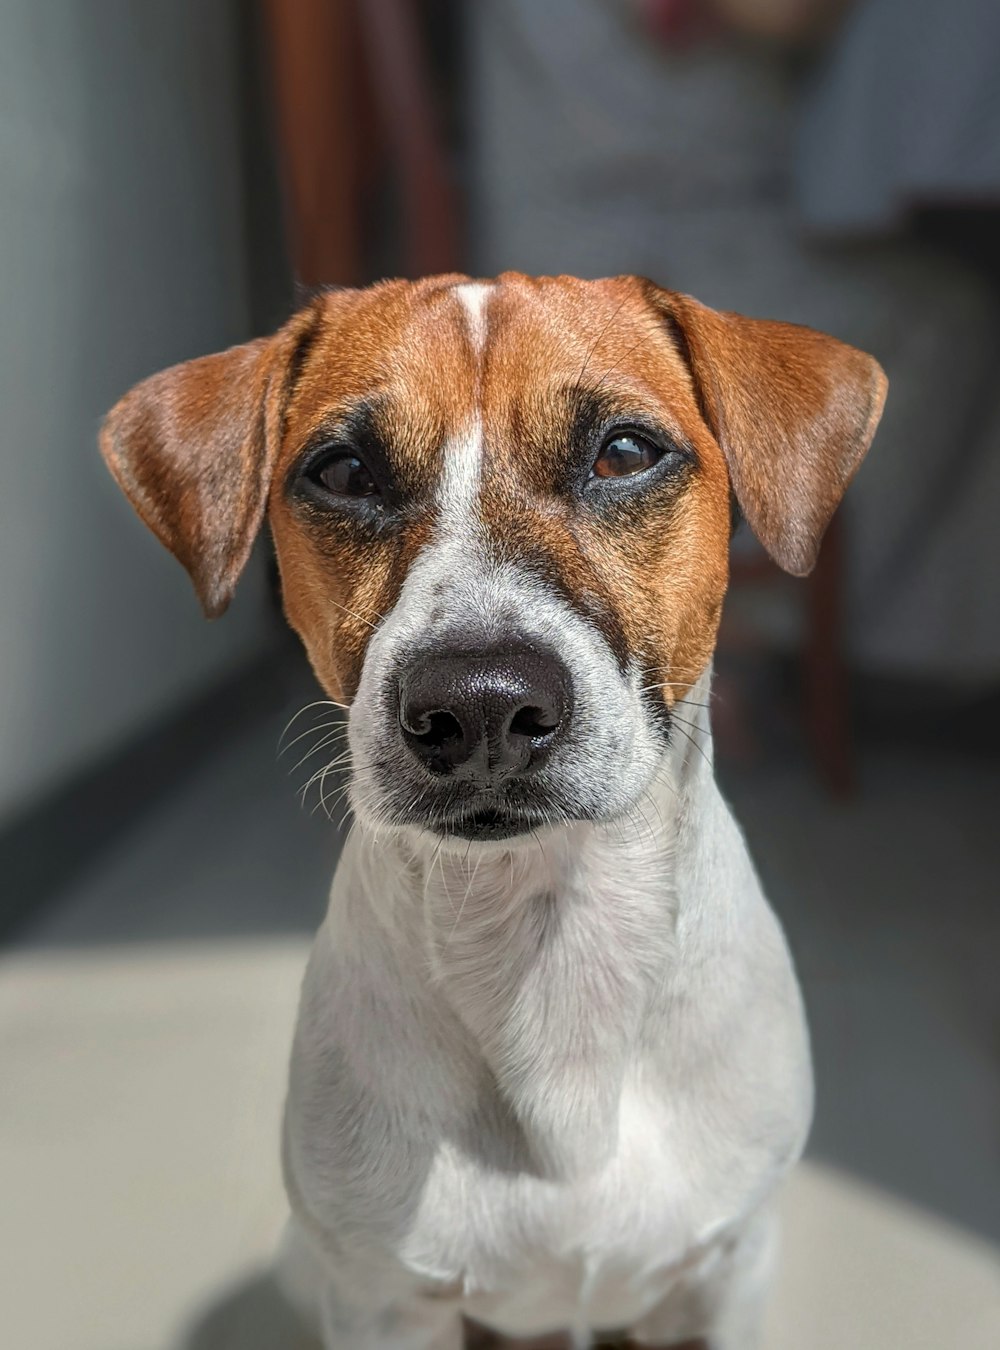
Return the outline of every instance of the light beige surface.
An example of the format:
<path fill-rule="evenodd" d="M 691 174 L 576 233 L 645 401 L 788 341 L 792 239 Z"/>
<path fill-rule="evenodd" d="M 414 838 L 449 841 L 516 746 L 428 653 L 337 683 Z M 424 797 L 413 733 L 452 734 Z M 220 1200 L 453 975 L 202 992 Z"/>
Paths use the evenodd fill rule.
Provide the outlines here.
<path fill-rule="evenodd" d="M 285 1064 L 306 945 L 289 940 L 12 954 L 0 969 L 0 1345 L 27 1350 L 276 1350 L 261 1315 L 251 1309 L 238 1332 L 226 1336 L 213 1312 L 239 1282 L 268 1259 L 283 1218 L 277 1142 Z M 800 1169 L 786 1194 L 784 1255 L 769 1326 L 768 1350 L 996 1350 L 1000 1342 L 1000 1254 L 982 1242 L 841 1174 L 809 1165 Z"/>

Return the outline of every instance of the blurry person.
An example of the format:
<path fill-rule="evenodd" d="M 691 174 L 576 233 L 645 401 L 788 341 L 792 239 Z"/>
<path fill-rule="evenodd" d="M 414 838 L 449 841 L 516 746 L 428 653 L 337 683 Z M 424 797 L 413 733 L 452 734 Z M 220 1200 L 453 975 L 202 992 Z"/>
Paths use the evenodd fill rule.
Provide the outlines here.
<path fill-rule="evenodd" d="M 877 139 L 879 115 L 893 108 L 895 91 L 926 53 L 980 48 L 979 64 L 965 60 L 953 80 L 937 74 L 932 117 L 961 133 L 961 117 L 949 119 L 947 101 L 990 107 L 983 89 L 1000 37 L 985 0 L 961 0 L 969 33 L 943 46 L 933 34 L 959 21 L 951 6 L 921 44 L 913 32 L 936 6 L 925 0 L 571 0 L 485 0 L 470 10 L 475 266 L 487 274 L 509 267 L 590 275 L 636 271 L 720 307 L 819 327 L 879 355 L 893 387 L 876 452 L 865 465 L 848 508 L 848 640 L 853 663 L 879 673 L 974 680 L 1000 675 L 1000 626 L 995 623 L 993 594 L 1000 579 L 1000 542 L 989 521 L 1000 498 L 1000 426 L 993 378 L 1000 352 L 1000 325 L 989 287 L 975 269 L 904 234 L 898 216 L 872 223 L 831 214 L 824 156 L 839 148 L 838 181 L 845 182 L 854 142 Z M 904 157 L 926 121 L 892 127 L 889 140 Z M 871 188 L 881 191 L 892 157 L 864 164 Z M 933 202 L 933 174 L 923 173 L 923 198 Z M 866 89 L 865 120 L 851 117 Z"/>

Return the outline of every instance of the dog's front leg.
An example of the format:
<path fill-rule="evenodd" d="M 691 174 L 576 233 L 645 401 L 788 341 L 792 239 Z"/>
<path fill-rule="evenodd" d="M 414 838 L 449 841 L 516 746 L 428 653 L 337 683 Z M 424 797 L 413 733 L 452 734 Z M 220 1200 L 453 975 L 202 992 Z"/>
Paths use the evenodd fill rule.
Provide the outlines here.
<path fill-rule="evenodd" d="M 633 1329 L 629 1343 L 637 1350 L 658 1350 L 690 1344 L 709 1350 L 757 1350 L 762 1342 L 764 1312 L 777 1246 L 777 1223 L 774 1213 L 767 1207 L 753 1216 L 738 1234 L 715 1251 Z"/>

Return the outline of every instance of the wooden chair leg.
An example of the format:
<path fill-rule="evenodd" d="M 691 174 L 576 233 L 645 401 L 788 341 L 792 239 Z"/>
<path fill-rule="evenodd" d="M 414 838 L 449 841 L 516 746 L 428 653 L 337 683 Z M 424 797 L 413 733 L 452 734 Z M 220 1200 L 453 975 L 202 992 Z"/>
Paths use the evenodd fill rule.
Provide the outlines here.
<path fill-rule="evenodd" d="M 364 280 L 362 188 L 366 162 L 373 150 L 369 121 L 363 116 L 366 100 L 360 28 L 352 0 L 262 0 L 267 55 L 270 63 L 273 104 L 294 268 L 298 280 L 308 286 L 328 283 L 359 284 Z"/>
<path fill-rule="evenodd" d="M 853 790 L 855 777 L 847 669 L 843 647 L 843 582 L 844 560 L 842 522 L 835 516 L 826 534 L 816 567 L 807 583 L 807 631 L 803 662 L 803 695 L 806 731 L 821 773 L 831 791 L 838 797 L 848 797 Z"/>
<path fill-rule="evenodd" d="M 449 168 L 447 151 L 433 99 L 433 81 L 412 0 L 355 0 L 366 45 L 374 95 L 380 110 L 383 129 L 397 170 L 404 223 L 404 271 L 412 277 L 449 272 L 458 268 L 460 255 L 459 203 Z"/>

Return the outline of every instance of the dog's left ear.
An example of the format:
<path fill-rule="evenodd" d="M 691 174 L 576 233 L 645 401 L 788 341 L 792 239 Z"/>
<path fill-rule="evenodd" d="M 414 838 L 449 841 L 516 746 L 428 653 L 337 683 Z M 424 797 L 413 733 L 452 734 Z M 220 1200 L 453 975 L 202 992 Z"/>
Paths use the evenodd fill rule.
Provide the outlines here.
<path fill-rule="evenodd" d="M 671 320 L 692 372 L 704 415 L 727 460 L 733 490 L 749 525 L 774 559 L 788 572 L 805 576 L 814 566 L 824 531 L 874 436 L 886 395 L 887 380 L 879 364 L 868 355 L 826 335 L 804 327 L 715 311 L 686 296 L 660 291 L 659 304 Z"/>
<path fill-rule="evenodd" d="M 100 433 L 100 448 L 112 474 L 144 522 L 187 569 L 207 617 L 217 617 L 227 608 L 262 523 L 275 460 L 281 442 L 285 407 L 297 357 L 314 321 L 309 310 L 300 313 L 274 335 L 172 367 L 146 379 L 125 395 L 107 415 Z"/>

